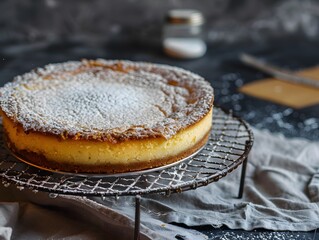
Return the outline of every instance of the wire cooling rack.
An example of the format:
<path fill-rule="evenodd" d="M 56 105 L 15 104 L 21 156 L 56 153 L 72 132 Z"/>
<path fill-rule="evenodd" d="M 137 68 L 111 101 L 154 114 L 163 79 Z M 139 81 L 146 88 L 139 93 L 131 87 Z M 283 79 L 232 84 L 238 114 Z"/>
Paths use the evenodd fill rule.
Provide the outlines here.
<path fill-rule="evenodd" d="M 142 195 L 152 193 L 162 193 L 169 194 L 197 188 L 218 180 L 233 170 L 246 160 L 253 142 L 253 135 L 248 125 L 242 120 L 234 115 L 219 108 L 214 107 L 213 128 L 211 132 L 209 140 L 204 148 L 196 155 L 174 166 L 158 171 L 149 172 L 142 174 L 130 175 L 117 177 L 109 176 L 92 177 L 90 176 L 76 176 L 64 174 L 54 173 L 39 169 L 26 164 L 13 157 L 7 149 L 3 135 L 2 125 L 0 128 L 0 177 L 5 186 L 11 183 L 15 184 L 19 189 L 28 188 L 37 191 L 46 191 L 55 194 L 67 194 L 87 196 L 101 196 Z M 242 174 L 240 187 L 242 190 L 243 184 L 243 178 L 244 174 Z"/>

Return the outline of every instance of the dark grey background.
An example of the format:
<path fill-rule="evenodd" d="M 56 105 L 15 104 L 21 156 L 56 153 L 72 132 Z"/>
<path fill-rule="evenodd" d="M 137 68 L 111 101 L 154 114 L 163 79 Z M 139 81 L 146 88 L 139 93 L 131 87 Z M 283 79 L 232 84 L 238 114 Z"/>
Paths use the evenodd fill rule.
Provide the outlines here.
<path fill-rule="evenodd" d="M 311 39 L 317 38 L 319 30 L 318 22 L 319 16 L 319 2 L 307 0 L 199 0 L 162 0 L 158 1 L 146 0 L 45 0 L 1 0 L 0 5 L 0 41 L 14 40 L 31 41 L 57 40 L 74 38 L 95 41 L 115 40 L 119 37 L 132 37 L 136 40 L 150 41 L 159 39 L 164 16 L 169 9 L 178 8 L 191 8 L 201 10 L 206 18 L 207 40 L 211 42 L 231 42 L 250 39 L 257 41 L 264 41 L 272 37 L 279 37 L 286 35 L 302 34 Z"/>

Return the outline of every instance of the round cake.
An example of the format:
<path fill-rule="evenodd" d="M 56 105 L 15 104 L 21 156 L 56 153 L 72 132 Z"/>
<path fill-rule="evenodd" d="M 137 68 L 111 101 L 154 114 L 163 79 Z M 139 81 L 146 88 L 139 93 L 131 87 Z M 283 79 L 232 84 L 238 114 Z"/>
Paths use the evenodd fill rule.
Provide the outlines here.
<path fill-rule="evenodd" d="M 199 76 L 183 69 L 158 64 L 124 61 L 110 61 L 100 60 L 86 60 L 47 65 L 43 68 L 39 68 L 16 78 L 0 89 L 0 104 L 4 131 L 9 148 L 17 155 L 31 164 L 45 168 L 61 171 L 84 173 L 121 173 L 142 170 L 162 166 L 175 162 L 192 154 L 204 146 L 209 136 L 212 125 L 213 96 L 213 90 L 209 83 Z"/>

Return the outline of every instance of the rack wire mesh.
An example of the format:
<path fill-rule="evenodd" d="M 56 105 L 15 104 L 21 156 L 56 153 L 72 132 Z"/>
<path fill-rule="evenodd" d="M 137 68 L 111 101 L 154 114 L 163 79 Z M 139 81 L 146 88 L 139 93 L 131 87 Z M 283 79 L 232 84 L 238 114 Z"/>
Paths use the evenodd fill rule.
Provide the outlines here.
<path fill-rule="evenodd" d="M 67 194 L 87 196 L 101 196 L 142 195 L 152 193 L 159 193 L 170 194 L 176 192 L 180 192 L 206 185 L 212 182 L 217 181 L 239 166 L 247 157 L 253 143 L 253 135 L 251 130 L 245 122 L 231 113 L 216 107 L 214 107 L 213 128 L 206 146 L 196 155 L 172 167 L 156 171 L 140 174 L 114 177 L 112 176 L 101 177 L 69 175 L 49 172 L 33 167 L 22 162 L 12 156 L 7 148 L 2 132 L 3 130 L 1 125 L 0 132 L 0 177 L 5 186 L 11 183 L 16 184 L 19 189 L 27 188 L 32 189 L 34 191 L 46 191 L 55 194 Z"/>

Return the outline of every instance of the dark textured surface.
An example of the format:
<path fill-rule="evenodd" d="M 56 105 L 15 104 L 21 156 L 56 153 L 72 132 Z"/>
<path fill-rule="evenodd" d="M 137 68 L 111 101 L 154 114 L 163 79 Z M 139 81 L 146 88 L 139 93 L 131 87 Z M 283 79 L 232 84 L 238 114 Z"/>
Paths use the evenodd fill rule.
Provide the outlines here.
<path fill-rule="evenodd" d="M 276 231 L 278 232 L 265 230 L 260 229 L 252 231 L 232 230 L 226 229 L 212 230 L 208 228 L 201 228 L 200 230 L 205 232 L 210 240 L 315 240 L 319 239 L 319 235 L 317 235 L 317 231 L 305 232 L 294 232 Z"/>
<path fill-rule="evenodd" d="M 132 41 L 126 41 L 96 45 L 75 41 L 28 44 L 21 44 L 3 43 L 0 47 L 0 76 L 1 86 L 6 82 L 11 80 L 15 75 L 23 73 L 33 68 L 50 63 L 85 58 L 127 59 L 138 61 L 146 61 L 169 64 L 182 67 L 202 75 L 211 82 L 215 89 L 216 103 L 228 109 L 233 109 L 236 114 L 242 117 L 255 127 L 268 129 L 273 132 L 280 132 L 290 137 L 302 137 L 314 140 L 319 140 L 319 105 L 297 110 L 249 97 L 237 92 L 237 88 L 247 82 L 267 76 L 257 71 L 243 66 L 237 59 L 237 54 L 244 51 L 261 57 L 275 64 L 292 69 L 297 69 L 315 65 L 319 63 L 318 42 L 295 38 L 293 42 L 289 39 L 274 40 L 266 43 L 253 45 L 249 43 L 220 45 L 211 44 L 205 58 L 189 61 L 177 61 L 169 58 L 162 54 L 160 46 L 152 43 L 142 45 L 138 42 Z M 308 232 L 275 232 L 264 230 L 259 230 L 248 232 L 240 230 L 217 229 L 208 226 L 194 228 L 208 235 L 210 239 L 218 240 L 249 239 L 318 239 L 316 231 Z"/>
<path fill-rule="evenodd" d="M 68 39 L 72 38 L 81 39 L 88 39 L 92 41 L 99 41 L 105 39 L 121 39 L 129 37 L 142 41 L 146 40 L 159 41 L 164 17 L 167 11 L 174 8 L 191 8 L 201 10 L 206 18 L 206 37 L 209 42 L 236 42 L 249 39 L 257 42 L 266 41 L 271 37 L 294 36 L 301 34 L 313 39 L 319 38 L 319 2 L 315 0 L 269 0 L 265 1 L 247 0 L 163 0 L 159 1 L 139 0 L 88 0 L 45 0 L 41 1 L 27 0 L 1 0 L 0 5 L 1 12 L 0 19 L 0 42 L 8 40 L 21 41 L 32 41 Z"/>

